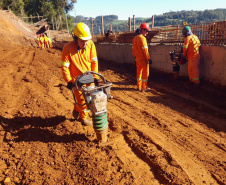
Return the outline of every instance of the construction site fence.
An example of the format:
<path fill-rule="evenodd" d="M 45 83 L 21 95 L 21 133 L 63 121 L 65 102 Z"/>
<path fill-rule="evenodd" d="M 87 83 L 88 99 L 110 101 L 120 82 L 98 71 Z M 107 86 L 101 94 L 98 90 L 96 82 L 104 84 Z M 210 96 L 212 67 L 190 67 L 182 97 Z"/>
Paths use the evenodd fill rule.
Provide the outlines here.
<path fill-rule="evenodd" d="M 223 21 L 219 22 L 203 23 L 188 25 L 190 26 L 193 33 L 194 34 L 199 38 L 202 45 L 217 46 L 225 46 L 226 44 L 226 21 Z M 157 27 L 151 28 L 146 37 L 148 43 L 151 44 L 155 44 L 176 45 L 183 45 L 184 41 L 184 37 L 182 35 L 182 30 L 184 26 L 177 26 L 169 25 L 171 26 Z M 93 35 L 93 40 L 94 42 L 103 43 L 132 43 L 133 38 L 136 36 L 135 31 L 131 31 L 129 32 L 123 32 L 117 33 L 111 32 L 110 34 L 106 33 L 105 35 Z"/>

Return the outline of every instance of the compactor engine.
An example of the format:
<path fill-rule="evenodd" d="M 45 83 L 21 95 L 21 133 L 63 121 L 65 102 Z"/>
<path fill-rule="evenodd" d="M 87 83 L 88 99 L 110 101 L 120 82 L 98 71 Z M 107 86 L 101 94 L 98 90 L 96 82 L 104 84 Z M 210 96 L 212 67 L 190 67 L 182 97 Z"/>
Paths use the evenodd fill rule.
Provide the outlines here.
<path fill-rule="evenodd" d="M 171 61 L 172 61 L 173 69 L 174 78 L 177 79 L 178 79 L 179 76 L 180 66 L 181 65 L 185 64 L 187 62 L 187 58 L 183 57 L 183 47 L 179 47 L 175 48 L 172 52 L 169 52 Z"/>

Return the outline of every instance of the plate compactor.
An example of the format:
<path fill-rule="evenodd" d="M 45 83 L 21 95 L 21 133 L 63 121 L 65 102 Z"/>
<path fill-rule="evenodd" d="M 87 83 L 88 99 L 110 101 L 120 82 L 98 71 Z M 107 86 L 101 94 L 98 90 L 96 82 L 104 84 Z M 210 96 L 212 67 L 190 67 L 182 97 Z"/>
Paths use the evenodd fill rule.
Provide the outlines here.
<path fill-rule="evenodd" d="M 112 97 L 110 94 L 110 89 L 112 84 L 111 82 L 107 82 L 103 75 L 96 73 L 92 71 L 87 71 L 76 79 L 74 86 L 75 89 L 82 92 L 84 98 L 86 103 L 82 105 L 77 103 L 74 95 L 74 91 L 72 89 L 72 91 L 76 105 L 82 106 L 87 105 L 87 107 L 92 113 L 93 128 L 94 128 L 99 145 L 107 145 L 112 143 L 108 141 L 107 136 L 108 129 L 107 110 L 107 99 L 111 99 Z"/>
<path fill-rule="evenodd" d="M 173 69 L 173 71 L 174 79 L 178 79 L 179 76 L 180 66 L 181 65 L 185 64 L 188 60 L 187 57 L 183 57 L 183 47 L 179 47 L 175 48 L 172 52 L 169 52 L 171 61 L 172 61 Z"/>

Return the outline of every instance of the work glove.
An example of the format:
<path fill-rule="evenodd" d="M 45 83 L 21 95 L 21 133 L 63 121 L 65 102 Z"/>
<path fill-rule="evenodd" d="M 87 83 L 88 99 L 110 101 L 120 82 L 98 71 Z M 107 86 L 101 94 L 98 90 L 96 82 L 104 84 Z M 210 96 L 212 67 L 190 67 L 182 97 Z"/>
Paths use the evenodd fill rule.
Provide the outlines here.
<path fill-rule="evenodd" d="M 95 78 L 94 80 L 95 86 L 99 86 L 99 84 L 100 80 Z"/>
<path fill-rule="evenodd" d="M 66 87 L 70 90 L 73 88 L 74 84 L 72 82 L 68 82 Z"/>
<path fill-rule="evenodd" d="M 150 64 L 152 64 L 152 60 L 150 58 L 149 63 Z"/>

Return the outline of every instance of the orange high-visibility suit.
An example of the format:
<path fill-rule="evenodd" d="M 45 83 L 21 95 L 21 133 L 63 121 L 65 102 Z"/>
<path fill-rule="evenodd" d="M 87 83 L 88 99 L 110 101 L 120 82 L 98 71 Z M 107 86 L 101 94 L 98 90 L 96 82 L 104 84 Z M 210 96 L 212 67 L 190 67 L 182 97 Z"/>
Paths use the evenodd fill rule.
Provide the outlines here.
<path fill-rule="evenodd" d="M 148 47 L 146 39 L 142 34 L 135 36 L 132 43 L 133 47 L 132 48 L 133 55 L 135 58 L 137 70 L 137 86 L 139 90 L 145 90 L 147 87 L 147 83 L 149 75 L 149 63 L 150 57 L 148 51 Z"/>
<path fill-rule="evenodd" d="M 52 48 L 53 47 L 51 38 L 48 38 L 49 47 Z"/>
<path fill-rule="evenodd" d="M 44 49 L 44 37 L 42 36 L 39 37 L 40 44 L 40 48 L 43 49 Z"/>
<path fill-rule="evenodd" d="M 38 35 L 36 41 L 38 46 L 41 47 L 40 44 L 40 37 Z"/>
<path fill-rule="evenodd" d="M 44 46 L 45 48 L 49 48 L 49 41 L 47 36 L 44 36 Z"/>
<path fill-rule="evenodd" d="M 62 52 L 62 58 L 61 67 L 63 75 L 64 80 L 68 83 L 68 82 L 72 82 L 74 83 L 78 76 L 82 75 L 84 72 L 89 71 L 93 71 L 97 73 L 98 73 L 98 63 L 96 51 L 96 48 L 92 40 L 89 40 L 87 45 L 85 49 L 79 49 L 79 48 L 74 41 L 72 41 L 65 45 Z M 75 110 L 79 113 L 79 117 L 82 119 L 86 119 L 88 116 L 88 112 L 87 107 L 86 105 L 82 106 L 75 104 Z M 81 91 L 76 91 L 78 90 L 73 89 L 76 100 L 78 104 L 84 104 L 85 100 L 83 96 Z"/>
<path fill-rule="evenodd" d="M 200 41 L 196 35 L 190 35 L 185 38 L 185 39 L 183 47 L 183 55 L 188 57 L 188 71 L 189 77 L 191 82 L 198 84 L 200 83 L 199 76 L 199 71 L 198 67 L 200 60 L 199 47 L 201 46 Z"/>

